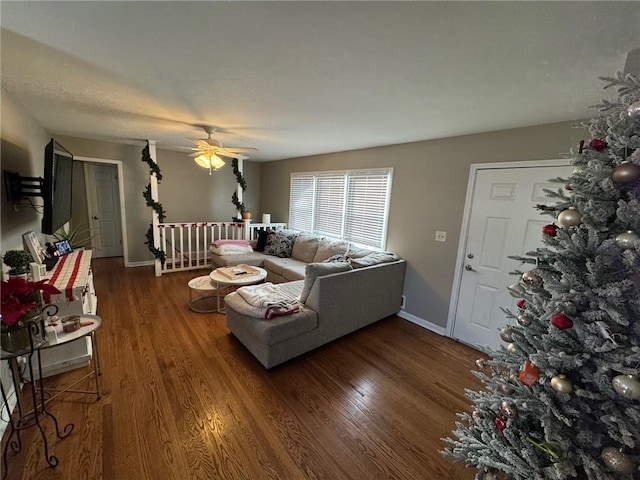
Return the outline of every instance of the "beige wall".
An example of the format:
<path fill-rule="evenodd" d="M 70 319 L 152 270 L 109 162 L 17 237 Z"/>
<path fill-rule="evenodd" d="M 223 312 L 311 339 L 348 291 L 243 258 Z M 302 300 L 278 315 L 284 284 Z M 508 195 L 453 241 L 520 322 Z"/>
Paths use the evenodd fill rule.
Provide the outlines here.
<path fill-rule="evenodd" d="M 229 221 L 235 214 L 235 208 L 231 202 L 231 196 L 237 184 L 229 161 L 224 168 L 210 176 L 207 171 L 197 166 L 187 153 L 158 149 L 156 161 L 160 167 L 163 178 L 159 185 L 159 200 L 166 213 L 166 222 Z M 151 209 L 146 206 L 142 193 L 149 181 L 149 167 L 141 158 L 144 144 L 130 145 L 84 139 L 74 137 L 56 136 L 57 140 L 76 156 L 122 161 L 124 176 L 124 190 L 127 236 L 129 253 L 128 260 L 134 264 L 150 261 L 154 258 L 144 243 L 146 234 L 151 218 Z M 260 166 L 254 162 L 245 161 L 245 176 L 248 186 L 245 203 L 250 208 L 257 208 L 260 196 Z"/>
<path fill-rule="evenodd" d="M 559 158 L 582 139 L 583 130 L 573 128 L 573 123 L 555 124 L 413 143 L 284 160 L 262 164 L 262 209 L 272 212 L 272 221 L 287 221 L 289 204 L 289 176 L 291 172 L 379 167 L 394 167 L 394 173 L 387 245 L 388 250 L 396 252 L 408 261 L 404 290 L 406 297 L 406 313 L 444 329 L 446 325 L 470 166 L 474 163 L 481 163 Z M 434 242 L 435 230 L 447 231 L 447 243 Z"/>
<path fill-rule="evenodd" d="M 0 155 L 2 170 L 14 171 L 23 176 L 41 177 L 44 173 L 44 149 L 50 138 L 49 133 L 6 92 L 2 89 L 0 94 L 1 108 L 1 138 Z M 22 207 L 15 211 L 14 206 L 7 201 L 3 180 L 2 184 L 0 232 L 2 252 L 13 249 L 23 249 L 22 234 L 30 230 L 39 233 L 41 229 L 42 214 L 29 207 Z M 42 199 L 33 199 L 35 204 L 42 205 Z"/>

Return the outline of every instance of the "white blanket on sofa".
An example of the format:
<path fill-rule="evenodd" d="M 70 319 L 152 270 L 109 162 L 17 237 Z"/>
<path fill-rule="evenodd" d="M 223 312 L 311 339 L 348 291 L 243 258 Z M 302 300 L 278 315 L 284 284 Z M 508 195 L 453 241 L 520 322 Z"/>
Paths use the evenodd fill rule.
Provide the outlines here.
<path fill-rule="evenodd" d="M 255 307 L 266 308 L 273 305 L 288 307 L 301 306 L 298 297 L 288 289 L 283 287 L 285 284 L 275 284 L 269 282 L 261 284 L 241 287 L 236 291 L 246 302 Z"/>

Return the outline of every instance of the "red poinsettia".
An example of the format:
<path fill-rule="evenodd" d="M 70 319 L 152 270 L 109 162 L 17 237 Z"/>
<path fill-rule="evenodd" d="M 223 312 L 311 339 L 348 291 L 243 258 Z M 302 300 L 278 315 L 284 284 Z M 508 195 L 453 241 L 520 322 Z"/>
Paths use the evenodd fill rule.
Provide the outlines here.
<path fill-rule="evenodd" d="M 608 144 L 607 142 L 603 140 L 598 138 L 595 138 L 591 140 L 589 146 L 593 149 L 597 151 L 601 151 L 607 148 Z"/>
<path fill-rule="evenodd" d="M 7 282 L 2 281 L 1 304 L 2 326 L 14 326 L 20 319 L 24 315 L 31 310 L 39 306 L 39 303 L 34 299 L 32 294 L 38 291 L 42 291 L 49 294 L 57 294 L 61 293 L 57 288 L 52 285 L 46 284 L 47 280 L 35 282 L 28 281 L 20 277 L 12 277 Z"/>

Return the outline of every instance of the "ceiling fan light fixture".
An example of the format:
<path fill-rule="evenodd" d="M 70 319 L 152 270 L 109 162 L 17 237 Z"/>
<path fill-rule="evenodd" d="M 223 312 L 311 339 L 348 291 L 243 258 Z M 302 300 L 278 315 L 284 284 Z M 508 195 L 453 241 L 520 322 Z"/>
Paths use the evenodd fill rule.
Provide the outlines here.
<path fill-rule="evenodd" d="M 195 162 L 201 167 L 209 169 L 209 175 L 213 171 L 217 171 L 225 165 L 225 162 L 218 156 L 212 153 L 204 153 L 194 158 Z"/>

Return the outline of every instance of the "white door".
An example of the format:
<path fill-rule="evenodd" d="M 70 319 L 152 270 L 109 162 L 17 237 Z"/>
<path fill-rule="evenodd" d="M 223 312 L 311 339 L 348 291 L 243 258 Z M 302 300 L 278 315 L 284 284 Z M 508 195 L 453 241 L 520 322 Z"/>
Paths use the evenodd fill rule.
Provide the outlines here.
<path fill-rule="evenodd" d="M 87 163 L 85 165 L 85 177 L 87 192 L 88 210 L 91 232 L 95 235 L 92 240 L 93 258 L 123 256 L 122 239 L 122 232 L 117 167 L 113 164 Z"/>
<path fill-rule="evenodd" d="M 537 166 L 505 168 L 478 168 L 475 172 L 475 181 L 470 184 L 472 198 L 468 204 L 466 238 L 462 238 L 458 266 L 457 278 L 459 282 L 452 337 L 470 345 L 496 347 L 503 343 L 499 336 L 499 330 L 509 322 L 499 307 L 515 310 L 516 299 L 509 294 L 507 287 L 518 280 L 517 276 L 508 274 L 516 270 L 527 271 L 536 267 L 531 264 L 525 264 L 507 257 L 511 255 L 524 256 L 542 245 L 542 227 L 554 219 L 534 208 L 536 204 L 554 204 L 545 194 L 544 189 L 558 190 L 563 184 L 553 183 L 548 180 L 557 177 L 567 178 L 572 169 L 568 165 L 557 166 Z"/>

